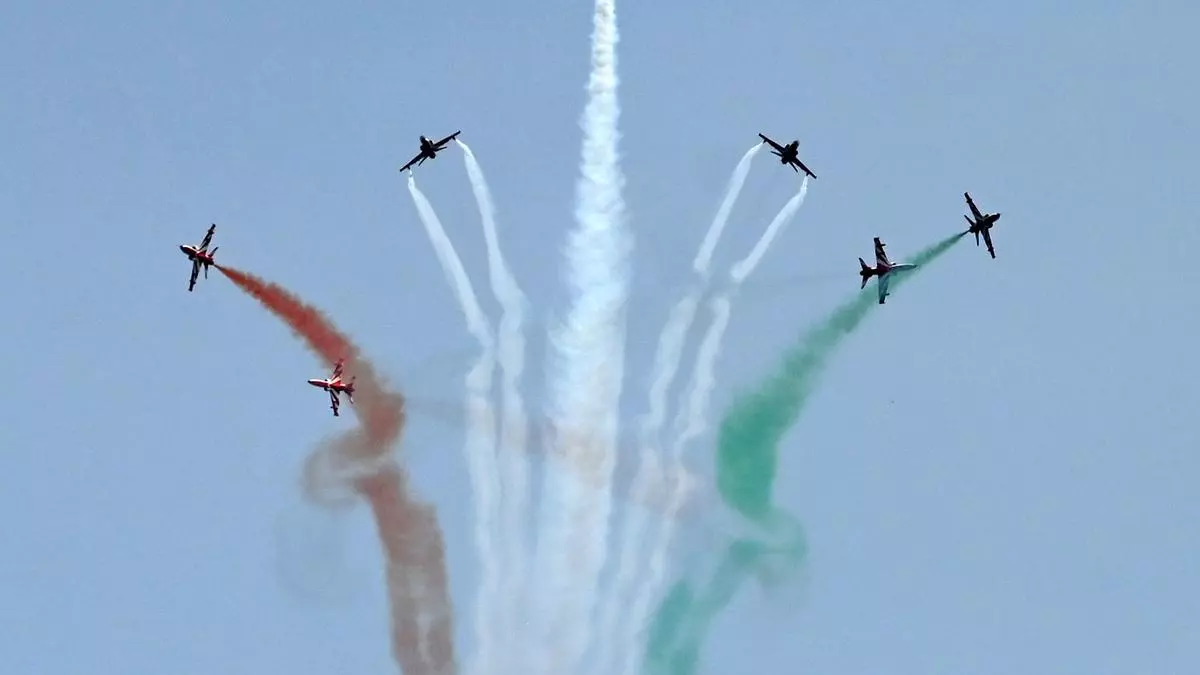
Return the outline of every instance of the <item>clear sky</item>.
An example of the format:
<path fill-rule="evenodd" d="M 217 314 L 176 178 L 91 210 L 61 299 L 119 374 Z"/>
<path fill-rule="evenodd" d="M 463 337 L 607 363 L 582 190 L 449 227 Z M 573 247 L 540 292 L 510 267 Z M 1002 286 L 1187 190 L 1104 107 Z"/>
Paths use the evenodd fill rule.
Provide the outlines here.
<path fill-rule="evenodd" d="M 945 0 L 899 6 L 766 1 L 619 3 L 623 167 L 636 243 L 626 408 L 643 412 L 646 370 L 667 308 L 676 301 L 731 169 L 761 131 L 783 141 L 800 138 L 801 157 L 817 174 L 805 204 L 740 297 L 719 366 L 716 411 L 771 372 L 778 354 L 826 311 L 858 290 L 857 261 L 880 235 L 896 260 L 964 227 L 962 191 L 1003 216 L 993 231 L 997 260 L 967 241 L 894 295 L 839 352 L 807 412 L 785 441 L 779 499 L 807 528 L 810 551 L 802 594 L 772 600 L 750 587 L 716 623 L 701 672 L 1076 673 L 1092 675 L 1194 672 L 1200 662 L 1200 443 L 1195 343 L 1200 235 L 1195 210 L 1197 8 L 1194 3 L 1018 2 L 971 10 Z M 13 673 L 391 673 L 377 544 L 364 508 L 333 518 L 303 505 L 296 487 L 301 461 L 318 440 L 346 427 L 303 380 L 326 373 L 288 332 L 216 273 L 186 293 L 188 265 L 177 249 L 217 222 L 218 259 L 282 283 L 324 308 L 415 401 L 405 449 L 420 492 L 438 504 L 447 537 L 464 654 L 468 653 L 475 567 L 457 401 L 474 348 L 396 168 L 416 152 L 416 138 L 463 130 L 495 193 L 504 248 L 534 308 L 529 361 L 541 365 L 544 321 L 564 308 L 560 248 L 572 220 L 592 3 L 333 2 L 133 2 L 6 2 L 0 10 L 0 251 L 8 384 L 0 393 L 0 593 L 6 618 L 0 650 Z M 493 317 L 479 223 L 457 148 L 418 173 Z M 723 267 L 746 253 L 799 179 L 760 154 L 716 258 Z M 540 404 L 541 372 L 526 390 Z M 711 455 L 711 433 L 695 450 Z"/>

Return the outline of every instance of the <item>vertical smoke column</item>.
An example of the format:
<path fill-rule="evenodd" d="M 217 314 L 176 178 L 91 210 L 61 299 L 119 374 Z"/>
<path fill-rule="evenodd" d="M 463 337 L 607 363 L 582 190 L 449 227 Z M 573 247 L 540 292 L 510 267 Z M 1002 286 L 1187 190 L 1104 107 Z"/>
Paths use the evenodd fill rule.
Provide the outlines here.
<path fill-rule="evenodd" d="M 566 252 L 574 300 L 565 324 L 552 338 L 558 360 L 553 392 L 555 408 L 552 413 L 556 451 L 567 465 L 586 467 L 585 485 L 577 485 L 569 473 L 547 470 L 538 544 L 541 607 L 536 615 L 546 642 L 539 646 L 539 664 L 547 675 L 576 674 L 590 634 L 589 625 L 607 545 L 618 416 L 618 403 L 624 370 L 625 304 L 628 292 L 629 236 L 625 229 L 617 129 L 619 115 L 615 47 L 618 40 L 614 1 L 596 0 L 588 99 L 583 118 L 582 176 L 577 185 L 576 229 L 572 232 Z"/>
<path fill-rule="evenodd" d="M 496 621 L 487 615 L 494 604 L 499 559 L 493 524 L 497 510 L 496 425 L 494 407 L 490 400 L 495 363 L 494 344 L 490 328 L 460 259 L 432 206 L 416 184 L 411 172 L 406 183 L 415 206 L 465 318 L 468 331 L 479 341 L 481 356 L 467 374 L 465 407 L 468 420 L 467 436 L 464 451 L 475 502 L 475 533 L 481 571 L 481 581 L 477 597 L 475 623 L 476 634 L 475 671 L 479 672 L 481 666 L 493 667 Z"/>
<path fill-rule="evenodd" d="M 634 479 L 633 494 L 643 494 L 663 485 L 666 475 L 681 475 L 685 474 L 681 454 L 682 444 L 675 444 L 679 451 L 668 459 L 669 469 L 665 469 L 661 456 L 661 436 L 666 414 L 666 395 L 674 381 L 682 355 L 685 338 L 693 322 L 709 269 L 710 260 L 750 170 L 751 162 L 763 146 L 759 142 L 747 150 L 736 166 L 729 180 L 725 194 L 694 261 L 694 268 L 700 279 L 672 309 L 660 336 L 651 371 L 648 412 L 642 420 L 639 437 L 639 464 Z M 673 534 L 673 521 L 689 488 L 684 483 L 675 484 L 666 516 L 649 557 L 648 570 L 636 567 L 647 555 L 639 543 L 648 528 L 647 516 L 636 510 L 626 510 L 624 527 L 619 546 L 620 556 L 615 576 L 601 612 L 599 629 L 606 648 L 595 659 L 593 671 L 600 675 L 616 672 L 614 662 L 623 661 L 621 672 L 632 675 L 638 659 L 637 638 L 641 633 L 665 572 L 666 551 Z M 623 629 L 621 637 L 617 637 L 618 627 Z"/>
<path fill-rule="evenodd" d="M 500 247 L 495 217 L 496 210 L 481 168 L 470 147 L 456 139 L 463 152 L 465 165 L 480 214 L 488 256 L 491 288 L 501 310 L 497 341 L 498 359 L 502 375 L 502 403 L 499 433 L 501 441 L 496 448 L 501 493 L 500 537 L 503 547 L 502 563 L 495 583 L 504 594 L 498 601 L 492 594 L 484 594 L 492 603 L 479 609 L 482 620 L 491 622 L 498 633 L 495 639 L 503 648 L 492 651 L 481 646 L 478 660 L 497 673 L 508 673 L 514 656 L 523 655 L 518 643 L 524 636 L 519 632 L 525 618 L 520 612 L 528 583 L 526 555 L 529 501 L 530 493 L 526 454 L 529 432 L 527 414 L 518 384 L 524 369 L 525 341 L 522 329 L 525 297 L 506 263 Z"/>
<path fill-rule="evenodd" d="M 809 187 L 806 175 L 798 191 L 781 209 L 773 219 L 749 255 L 731 269 L 731 285 L 710 302 L 713 320 L 701 343 L 694 371 L 686 393 L 687 404 L 678 414 L 675 425 L 677 435 L 672 446 L 672 456 L 680 458 L 686 445 L 704 431 L 708 415 L 708 402 L 715 383 L 715 364 L 730 317 L 732 298 L 746 278 L 758 265 L 777 236 L 795 215 L 804 201 Z M 651 576 L 654 581 L 653 593 L 657 592 L 663 576 L 664 561 L 671 531 L 669 525 L 665 525 L 652 557 Z M 647 595 L 639 599 L 634 612 L 639 621 L 644 622 L 651 598 Z M 671 517 L 682 504 L 685 495 L 677 490 L 666 523 L 672 522 Z M 632 675 L 636 665 L 636 658 L 629 651 L 623 672 Z M 706 243 L 707 256 L 711 256 L 712 248 Z M 698 255 L 697 262 L 708 259 Z"/>
<path fill-rule="evenodd" d="M 233 268 L 216 266 L 224 275 L 288 325 L 329 367 L 343 357 L 346 378 L 356 378 L 356 399 L 351 407 L 360 418 L 362 428 L 351 430 L 309 458 L 306 477 L 309 487 L 329 482 L 328 476 L 314 475 L 337 468 L 353 478 L 353 487 L 370 503 L 381 538 L 390 598 L 393 655 L 404 675 L 445 675 L 457 671 L 453 643 L 453 621 L 446 577 L 444 542 L 432 508 L 412 498 L 403 469 L 387 454 L 403 429 L 405 417 L 403 396 L 385 389 L 371 363 L 361 357 L 358 347 L 336 329 L 320 311 L 302 302 L 283 288 Z"/>

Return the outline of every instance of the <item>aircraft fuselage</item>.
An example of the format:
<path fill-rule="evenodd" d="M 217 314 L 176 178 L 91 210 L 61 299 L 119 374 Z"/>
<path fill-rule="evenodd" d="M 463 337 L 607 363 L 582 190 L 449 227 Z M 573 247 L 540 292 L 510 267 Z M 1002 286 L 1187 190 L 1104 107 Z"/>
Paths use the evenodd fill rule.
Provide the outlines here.
<path fill-rule="evenodd" d="M 420 137 L 420 152 L 430 158 L 433 158 L 441 148 L 437 147 L 434 143 L 422 135 Z"/>
<path fill-rule="evenodd" d="M 194 261 L 197 260 L 203 263 L 213 263 L 213 258 L 211 252 L 202 252 L 192 245 L 180 245 L 179 247 L 181 251 L 187 255 L 189 259 Z"/>
<path fill-rule="evenodd" d="M 329 380 L 315 378 L 307 380 L 309 384 L 327 391 L 338 393 L 344 393 L 352 399 L 354 391 L 353 383 L 346 383 L 339 379 L 331 381 Z"/>
<path fill-rule="evenodd" d="M 1000 217 L 1001 214 L 997 213 L 995 214 L 987 214 L 980 220 L 971 221 L 971 231 L 974 232 L 990 229 Z"/>

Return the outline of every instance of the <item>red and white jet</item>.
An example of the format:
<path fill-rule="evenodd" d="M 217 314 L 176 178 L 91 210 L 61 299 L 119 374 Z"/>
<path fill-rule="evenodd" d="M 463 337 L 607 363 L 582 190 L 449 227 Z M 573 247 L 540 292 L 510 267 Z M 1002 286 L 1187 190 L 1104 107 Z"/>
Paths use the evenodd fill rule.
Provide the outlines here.
<path fill-rule="evenodd" d="M 339 416 L 339 408 L 340 402 L 339 393 L 346 393 L 349 402 L 353 404 L 354 382 L 354 376 L 348 383 L 342 381 L 343 365 L 344 359 L 339 359 L 335 365 L 330 378 L 326 379 L 319 379 L 315 378 L 307 380 L 309 384 L 326 390 L 329 394 L 331 402 L 331 407 L 334 416 Z"/>
<path fill-rule="evenodd" d="M 917 265 L 912 263 L 894 263 L 890 261 L 884 250 L 885 245 L 879 237 L 874 237 L 874 243 L 876 258 L 876 268 L 869 267 L 861 257 L 859 258 L 860 264 L 860 275 L 862 279 L 860 290 L 864 288 L 871 276 L 878 276 L 878 304 L 885 304 L 885 298 L 890 294 L 888 288 L 891 274 L 896 271 L 913 269 Z"/>
<path fill-rule="evenodd" d="M 214 247 L 211 252 L 206 250 L 211 241 L 215 231 L 215 224 L 212 224 L 199 246 L 191 245 L 179 245 L 180 250 L 185 253 L 192 262 L 192 268 L 188 291 L 192 292 L 202 265 L 207 279 L 207 272 L 210 265 L 214 264 L 214 254 L 219 247 Z"/>

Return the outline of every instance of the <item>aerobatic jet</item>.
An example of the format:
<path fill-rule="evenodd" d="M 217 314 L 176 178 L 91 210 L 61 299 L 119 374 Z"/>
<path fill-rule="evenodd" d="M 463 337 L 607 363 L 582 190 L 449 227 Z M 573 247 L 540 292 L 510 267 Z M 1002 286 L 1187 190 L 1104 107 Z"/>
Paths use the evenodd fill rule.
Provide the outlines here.
<path fill-rule="evenodd" d="M 399 169 L 402 172 L 409 169 L 415 164 L 419 166 L 427 159 L 431 159 L 435 158 L 438 152 L 443 149 L 446 144 L 457 137 L 462 131 L 457 131 L 452 134 L 436 142 L 431 141 L 421 134 L 420 138 L 420 150 L 418 154 L 404 166 Z"/>
<path fill-rule="evenodd" d="M 219 247 L 214 247 L 211 252 L 207 250 L 215 231 L 215 224 L 212 224 L 199 245 L 179 245 L 180 250 L 192 261 L 192 269 L 189 283 L 188 292 L 192 291 L 197 280 L 201 267 L 203 267 L 205 278 L 207 278 L 207 272 L 210 265 L 214 264 L 213 256 Z"/>
<path fill-rule="evenodd" d="M 339 408 L 340 402 L 339 393 L 346 393 L 349 402 L 353 404 L 354 383 L 355 377 L 348 382 L 343 382 L 342 377 L 344 359 L 339 359 L 335 364 L 332 374 L 328 379 L 321 379 L 315 378 L 307 380 L 308 384 L 324 389 L 329 393 L 333 415 L 339 417 Z"/>
<path fill-rule="evenodd" d="M 780 158 L 780 163 L 791 165 L 795 172 L 802 170 L 813 179 L 818 178 L 798 158 L 798 140 L 794 140 L 786 145 L 781 145 L 759 132 L 759 135 L 763 142 L 768 144 L 773 148 L 771 152 Z"/>
<path fill-rule="evenodd" d="M 990 234 L 990 230 L 1001 216 L 999 212 L 992 214 L 982 213 L 974 203 L 969 193 L 964 192 L 964 196 L 974 218 L 963 215 L 970 225 L 968 233 L 973 233 L 978 247 L 980 234 L 982 235 L 991 258 L 996 259 Z"/>
<path fill-rule="evenodd" d="M 874 240 L 876 260 L 876 268 L 869 267 L 861 257 L 859 259 L 861 268 L 860 273 L 862 280 L 860 290 L 864 288 L 871 276 L 879 276 L 877 284 L 878 290 L 879 304 L 885 304 L 885 298 L 889 295 L 888 290 L 889 281 L 891 273 L 895 271 L 915 268 L 916 264 L 906 263 L 893 263 L 889 261 L 884 250 L 885 244 L 876 236 Z"/>

